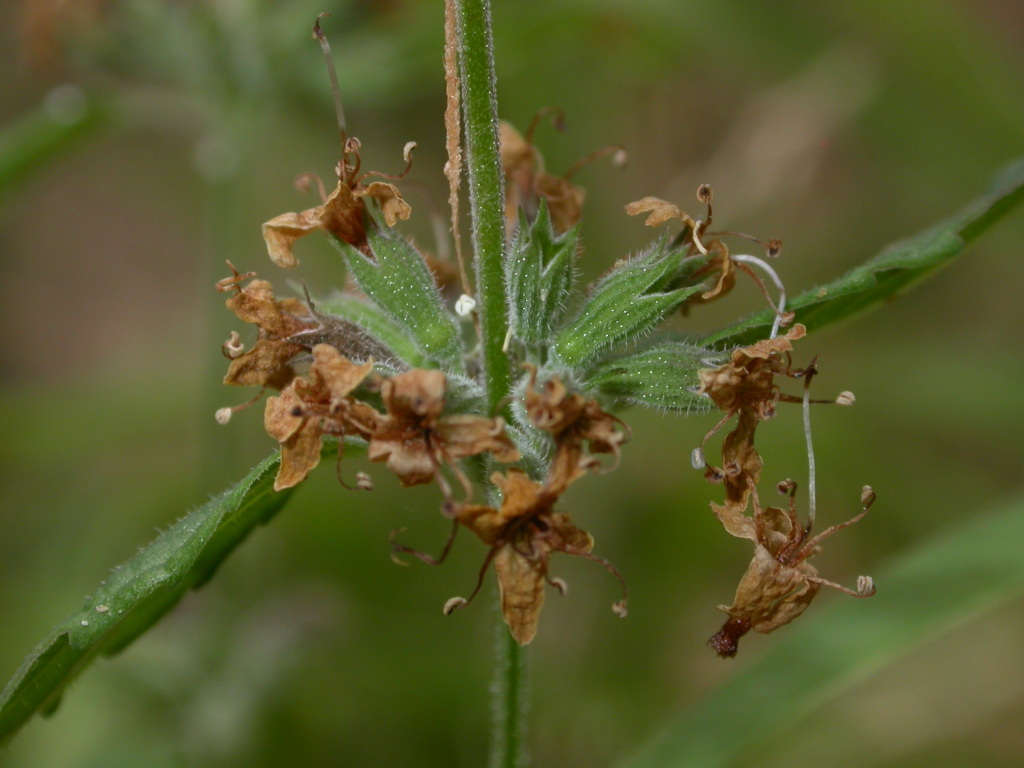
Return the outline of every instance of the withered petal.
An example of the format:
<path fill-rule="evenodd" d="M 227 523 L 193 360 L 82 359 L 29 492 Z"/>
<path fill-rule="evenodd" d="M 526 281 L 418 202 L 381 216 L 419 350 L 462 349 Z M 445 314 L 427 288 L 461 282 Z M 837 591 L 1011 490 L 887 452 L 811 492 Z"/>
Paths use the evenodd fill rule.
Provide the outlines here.
<path fill-rule="evenodd" d="M 658 226 L 670 220 L 677 220 L 683 223 L 693 225 L 693 220 L 675 205 L 657 197 L 649 196 L 625 205 L 626 214 L 633 216 L 649 211 L 649 215 L 645 221 L 646 226 Z"/>
<path fill-rule="evenodd" d="M 457 414 L 439 419 L 435 430 L 447 452 L 454 460 L 489 452 L 496 461 L 503 463 L 518 462 L 520 455 L 514 444 L 505 432 L 505 421 L 499 417 L 493 419 L 481 416 L 466 414 Z"/>
<path fill-rule="evenodd" d="M 343 355 L 334 346 L 327 344 L 318 344 L 311 349 L 314 361 L 310 369 L 310 377 L 319 377 L 330 393 L 332 402 L 336 403 L 350 394 L 373 370 L 373 361 L 369 360 L 363 364 L 355 364 Z"/>
<path fill-rule="evenodd" d="M 265 386 L 277 389 L 285 387 L 295 376 L 289 361 L 305 350 L 302 346 L 288 342 L 262 339 L 256 342 L 252 349 L 231 362 L 222 383 L 235 386 Z"/>
<path fill-rule="evenodd" d="M 544 566 L 542 562 L 524 557 L 509 544 L 499 550 L 494 559 L 494 564 L 498 580 L 503 618 L 513 636 L 520 645 L 525 645 L 532 641 L 536 633 L 540 614 L 544 601 Z"/>
<path fill-rule="evenodd" d="M 376 199 L 380 205 L 386 223 L 389 228 L 395 226 L 398 220 L 408 220 L 411 214 L 411 207 L 403 198 L 395 185 L 389 183 L 377 181 L 364 186 L 359 184 L 353 191 L 354 196 L 369 197 Z"/>
<path fill-rule="evenodd" d="M 264 413 L 264 425 L 266 433 L 279 442 L 284 442 L 294 436 L 303 424 L 302 402 L 296 392 L 293 385 L 282 391 L 280 396 L 268 398 Z"/>
<path fill-rule="evenodd" d="M 275 492 L 292 487 L 303 481 L 311 470 L 315 468 L 320 460 L 322 438 L 320 430 L 315 420 L 307 419 L 300 429 L 281 445 L 281 463 L 274 485 Z"/>

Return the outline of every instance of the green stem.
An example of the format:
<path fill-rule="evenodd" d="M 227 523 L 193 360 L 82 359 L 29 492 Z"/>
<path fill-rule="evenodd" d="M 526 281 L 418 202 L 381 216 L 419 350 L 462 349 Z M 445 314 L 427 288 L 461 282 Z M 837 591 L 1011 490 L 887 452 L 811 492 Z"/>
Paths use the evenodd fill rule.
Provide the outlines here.
<path fill-rule="evenodd" d="M 505 244 L 504 186 L 498 143 L 497 108 L 489 0 L 456 0 L 459 69 L 462 86 L 462 100 L 466 163 L 468 178 L 478 306 L 481 328 L 481 344 L 485 386 L 489 408 L 493 412 L 508 393 L 510 382 L 509 359 L 502 349 L 507 331 L 506 305 L 502 263 Z"/>
<path fill-rule="evenodd" d="M 497 106 L 489 0 L 455 0 L 457 28 L 459 74 L 461 79 L 463 120 L 477 291 L 484 383 L 489 408 L 493 413 L 509 392 L 511 377 L 508 357 L 502 349 L 507 331 L 506 296 L 502 263 L 505 245 L 504 184 L 499 150 Z M 527 653 L 500 622 L 498 626 L 496 678 L 492 690 L 494 725 L 490 762 L 491 768 L 519 768 L 525 764 L 524 738 L 525 688 Z"/>
<path fill-rule="evenodd" d="M 499 617 L 495 647 L 497 661 L 492 692 L 492 706 L 493 728 L 489 768 L 520 768 L 528 763 L 525 748 L 525 719 L 527 703 L 527 689 L 528 649 L 517 642 Z"/>

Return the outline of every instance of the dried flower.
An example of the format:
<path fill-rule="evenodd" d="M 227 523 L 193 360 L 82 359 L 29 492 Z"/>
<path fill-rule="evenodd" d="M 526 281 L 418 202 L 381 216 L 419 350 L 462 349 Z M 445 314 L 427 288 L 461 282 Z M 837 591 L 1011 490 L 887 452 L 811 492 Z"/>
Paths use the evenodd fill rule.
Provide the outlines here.
<path fill-rule="evenodd" d="M 711 505 L 715 514 L 731 535 L 755 542 L 754 557 L 739 584 L 732 605 L 718 607 L 730 617 L 707 644 L 721 657 L 731 657 L 736 654 L 739 639 L 750 630 L 766 634 L 792 621 L 806 609 L 823 585 L 856 597 L 869 597 L 876 592 L 870 577 L 859 577 L 856 591 L 819 577 L 809 559 L 820 551 L 820 542 L 863 518 L 875 497 L 868 486 L 862 494 L 863 511 L 851 520 L 831 527 L 814 537 L 810 537 L 811 525 L 802 526 L 796 513 L 795 494 L 796 484 L 790 479 L 779 485 L 780 491 L 790 495 L 787 511 L 774 507 L 762 508 L 753 481 L 747 480 L 753 497 L 754 517 L 749 517 L 732 505 Z"/>
<path fill-rule="evenodd" d="M 278 490 L 291 487 L 302 481 L 319 462 L 323 437 L 332 436 L 340 438 L 347 434 L 368 438 L 381 420 L 380 414 L 369 405 L 350 396 L 352 391 L 372 372 L 373 361 L 358 365 L 347 359 L 335 347 L 321 343 L 312 349 L 313 360 L 307 377 L 298 377 L 276 397 L 268 398 L 264 418 L 266 432 L 281 444 L 281 463 L 274 487 Z"/>
<path fill-rule="evenodd" d="M 548 578 L 550 556 L 554 551 L 584 557 L 601 563 L 621 580 L 621 576 L 608 562 L 591 554 L 594 542 L 590 535 L 573 524 L 568 515 L 553 511 L 561 490 L 533 481 L 522 470 L 512 467 L 505 474 L 493 473 L 491 481 L 502 493 L 502 503 L 498 509 L 484 505 L 459 504 L 454 506 L 454 520 L 470 529 L 491 548 L 484 562 L 476 588 L 469 600 L 455 599 L 446 604 L 446 613 L 466 604 L 477 594 L 488 567 L 493 560 L 498 580 L 503 618 L 518 643 L 525 645 L 535 637 L 540 612 L 543 606 L 545 582 L 564 592 L 564 581 Z M 626 594 L 616 606 L 616 613 L 625 616 Z"/>
<path fill-rule="evenodd" d="M 538 389 L 536 385 L 537 371 L 533 365 L 524 365 L 530 373 L 523 399 L 528 417 L 535 426 L 551 435 L 555 443 L 555 454 L 548 474 L 548 484 L 560 493 L 586 470 L 596 470 L 599 466 L 598 460 L 583 453 L 585 442 L 591 454 L 613 454 L 613 465 L 604 471 L 612 470 L 619 462 L 621 446 L 629 440 L 630 430 L 621 420 L 603 411 L 596 400 L 568 390 L 559 377 L 551 377 Z"/>
<path fill-rule="evenodd" d="M 293 242 L 315 230 L 321 229 L 366 252 L 366 198 L 377 200 L 387 226 L 393 227 L 399 219 L 407 220 L 412 210 L 392 183 L 377 181 L 365 185 L 363 181 L 369 173 L 360 174 L 359 139 L 351 138 L 346 141 L 343 157 L 336 167 L 338 182 L 333 192 L 328 196 L 319 178 L 309 175 L 300 176 L 296 185 L 303 190 L 312 179 L 317 182 L 321 194 L 322 204 L 298 213 L 290 212 L 275 217 L 261 225 L 270 257 L 278 266 L 289 268 L 296 266 L 299 262 L 292 252 Z M 408 143 L 403 154 L 407 164 L 406 170 L 395 179 L 404 176 L 411 164 L 411 149 Z"/>
<path fill-rule="evenodd" d="M 760 476 L 762 461 L 754 446 L 754 436 L 758 422 L 774 417 L 776 403 L 783 398 L 773 378 L 778 374 L 796 376 L 803 372 L 792 371 L 783 356 L 792 350 L 792 341 L 802 338 L 806 333 L 805 326 L 797 324 L 784 335 L 736 349 L 727 362 L 715 369 L 701 369 L 698 393 L 708 395 L 718 408 L 726 412 L 717 425 L 706 434 L 701 444 L 701 456 L 704 442 L 735 415 L 739 414 L 737 426 L 723 441 L 723 469 L 709 468 L 708 478 L 717 481 L 724 481 L 726 488 L 726 503 L 744 511 L 747 503 L 749 480 L 756 483 Z"/>
<path fill-rule="evenodd" d="M 612 155 L 616 165 L 625 165 L 626 153 L 621 146 L 613 145 L 597 150 L 578 161 L 562 176 L 556 176 L 546 171 L 543 157 L 533 144 L 533 135 L 541 119 L 553 113 L 555 126 L 560 130 L 563 126 L 563 116 L 560 110 L 547 107 L 536 114 L 524 138 L 509 122 L 501 121 L 499 125 L 500 156 L 506 182 L 506 207 L 507 227 L 510 233 L 515 228 L 520 209 L 532 220 L 536 216 L 541 199 L 546 201 L 555 234 L 567 232 L 580 221 L 586 190 L 573 184 L 570 179 L 585 165 L 607 155 Z"/>
<path fill-rule="evenodd" d="M 373 461 L 384 461 L 406 486 L 441 480 L 443 490 L 450 496 L 439 473 L 440 466 L 447 465 L 453 468 L 469 493 L 469 482 L 455 464 L 456 460 L 488 452 L 499 462 L 511 462 L 519 459 L 519 453 L 505 432 L 504 419 L 465 414 L 442 416 L 445 406 L 446 377 L 441 371 L 415 369 L 385 380 L 381 387 L 381 394 L 387 413 L 370 437 L 368 456 Z"/>
<path fill-rule="evenodd" d="M 216 288 L 221 291 L 233 290 L 234 294 L 225 303 L 242 321 L 259 326 L 258 340 L 247 353 L 237 342 L 237 333 L 222 348 L 232 360 L 224 380 L 225 384 L 237 386 L 258 386 L 282 389 L 296 376 L 290 361 L 309 347 L 290 338 L 317 327 L 318 322 L 310 308 L 298 300 L 292 299 L 275 300 L 271 283 L 261 280 L 253 280 L 243 288 L 239 283 L 254 273 L 241 274 L 230 264 L 233 275 L 218 282 Z"/>

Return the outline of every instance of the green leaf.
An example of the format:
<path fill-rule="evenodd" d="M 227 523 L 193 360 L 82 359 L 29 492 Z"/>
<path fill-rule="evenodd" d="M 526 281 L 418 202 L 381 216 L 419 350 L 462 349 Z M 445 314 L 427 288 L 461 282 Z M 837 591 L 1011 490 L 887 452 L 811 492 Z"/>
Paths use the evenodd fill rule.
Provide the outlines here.
<path fill-rule="evenodd" d="M 371 336 L 378 339 L 404 361 L 414 367 L 421 367 L 425 360 L 407 334 L 382 311 L 366 299 L 360 297 L 337 294 L 327 299 L 317 301 L 317 310 L 332 314 L 354 323 Z"/>
<path fill-rule="evenodd" d="M 966 523 L 928 541 L 877 576 L 878 595 L 864 602 L 836 594 L 819 596 L 818 601 L 832 600 L 831 606 L 813 605 L 805 616 L 768 638 L 752 635 L 744 641 L 770 644 L 765 653 L 678 720 L 625 765 L 631 768 L 724 766 L 754 747 L 787 735 L 812 711 L 849 690 L 852 686 L 913 652 L 920 644 L 967 623 L 1024 594 L 1024 559 L 1020 555 L 1020 543 L 1024 538 L 1024 497 L 997 514 L 970 517 Z"/>
<path fill-rule="evenodd" d="M 637 257 L 620 261 L 596 285 L 576 318 L 559 333 L 553 347 L 556 357 L 568 367 L 580 367 L 606 350 L 648 332 L 690 296 L 703 290 L 703 286 L 689 286 L 666 292 L 660 291 L 679 266 L 684 256 L 684 248 L 669 249 L 666 238 L 662 237 L 646 252 Z"/>
<path fill-rule="evenodd" d="M 81 611 L 61 622 L 28 656 L 0 696 L 0 745 L 5 744 L 37 710 L 47 715 L 55 709 L 66 686 L 99 655 L 110 656 L 124 649 L 174 607 L 187 591 L 203 585 L 233 550 L 260 524 L 269 521 L 282 507 L 291 493 L 271 490 L 279 459 L 277 454 L 261 462 L 240 482 L 195 511 L 186 515 L 120 567 L 86 600 Z"/>
<path fill-rule="evenodd" d="M 683 342 L 664 342 L 637 353 L 601 363 L 588 377 L 586 384 L 587 389 L 595 388 L 605 394 L 639 404 L 667 410 L 691 412 L 708 410 L 712 405 L 709 399 L 695 394 L 693 390 L 699 385 L 697 370 L 713 365 L 707 358 L 713 353 L 704 348 Z"/>
<path fill-rule="evenodd" d="M 430 359 L 440 361 L 455 361 L 461 355 L 461 332 L 456 318 L 445 308 L 433 277 L 423 258 L 413 245 L 398 233 L 386 228 L 371 226 L 366 234 L 375 262 L 357 249 L 333 236 L 329 238 L 342 253 L 359 286 L 376 305 L 409 336 L 419 350 Z"/>
<path fill-rule="evenodd" d="M 579 225 L 559 237 L 553 231 L 546 202 L 542 197 L 537 217 L 529 228 L 521 226 L 504 261 L 505 279 L 508 295 L 509 324 L 515 337 L 528 346 L 537 347 L 545 345 L 549 342 L 560 319 L 572 284 L 573 265 L 578 245 Z"/>
<path fill-rule="evenodd" d="M 914 237 L 891 245 L 869 261 L 829 284 L 808 291 L 793 299 L 786 308 L 796 313 L 796 321 L 813 330 L 834 322 L 847 319 L 896 296 L 908 287 L 958 256 L 968 244 L 1024 198 L 1024 158 L 1006 167 L 997 177 L 987 194 L 976 200 L 959 213 Z M 703 343 L 731 347 L 751 343 L 767 336 L 775 318 L 770 311 L 763 311 L 702 339 Z"/>

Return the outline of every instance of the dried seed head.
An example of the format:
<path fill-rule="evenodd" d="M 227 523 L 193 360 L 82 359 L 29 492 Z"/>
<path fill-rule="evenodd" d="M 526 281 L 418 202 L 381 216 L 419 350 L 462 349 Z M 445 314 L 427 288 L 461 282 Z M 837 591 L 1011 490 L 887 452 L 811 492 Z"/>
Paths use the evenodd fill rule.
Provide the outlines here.
<path fill-rule="evenodd" d="M 215 413 L 215 420 L 220 425 L 225 425 L 229 423 L 232 417 L 234 410 L 230 407 L 219 408 Z"/>
<path fill-rule="evenodd" d="M 847 391 L 843 391 L 836 397 L 836 404 L 846 406 L 851 406 L 857 401 L 854 393 Z"/>
<path fill-rule="evenodd" d="M 412 154 L 413 150 L 417 147 L 417 142 L 413 141 L 408 141 L 405 145 L 403 149 L 403 160 L 408 164 L 412 164 Z"/>
<path fill-rule="evenodd" d="M 371 476 L 367 473 L 361 471 L 356 473 L 356 488 L 359 490 L 369 491 L 373 490 L 374 486 Z"/>
<path fill-rule="evenodd" d="M 244 345 L 241 341 L 240 336 L 236 331 L 231 331 L 229 339 L 222 344 L 222 354 L 227 358 L 232 360 L 237 359 L 243 355 L 245 351 Z"/>
<path fill-rule="evenodd" d="M 449 599 L 445 604 L 443 608 L 443 614 L 446 616 L 450 615 L 456 610 L 463 607 L 468 604 L 468 601 L 464 598 L 456 596 Z"/>
<path fill-rule="evenodd" d="M 781 253 L 782 243 L 781 239 L 773 238 L 767 241 L 766 256 L 773 258 L 778 257 Z"/>
<path fill-rule="evenodd" d="M 710 204 L 713 199 L 713 194 L 711 186 L 706 183 L 702 183 L 697 189 L 696 193 L 698 201 L 704 204 Z"/>
<path fill-rule="evenodd" d="M 628 608 L 626 600 L 622 600 L 617 602 L 612 605 L 612 611 L 621 618 L 625 618 L 628 613 Z"/>
<path fill-rule="evenodd" d="M 613 164 L 620 168 L 624 168 L 628 161 L 628 153 L 624 148 L 619 148 L 613 153 L 612 158 Z"/>

